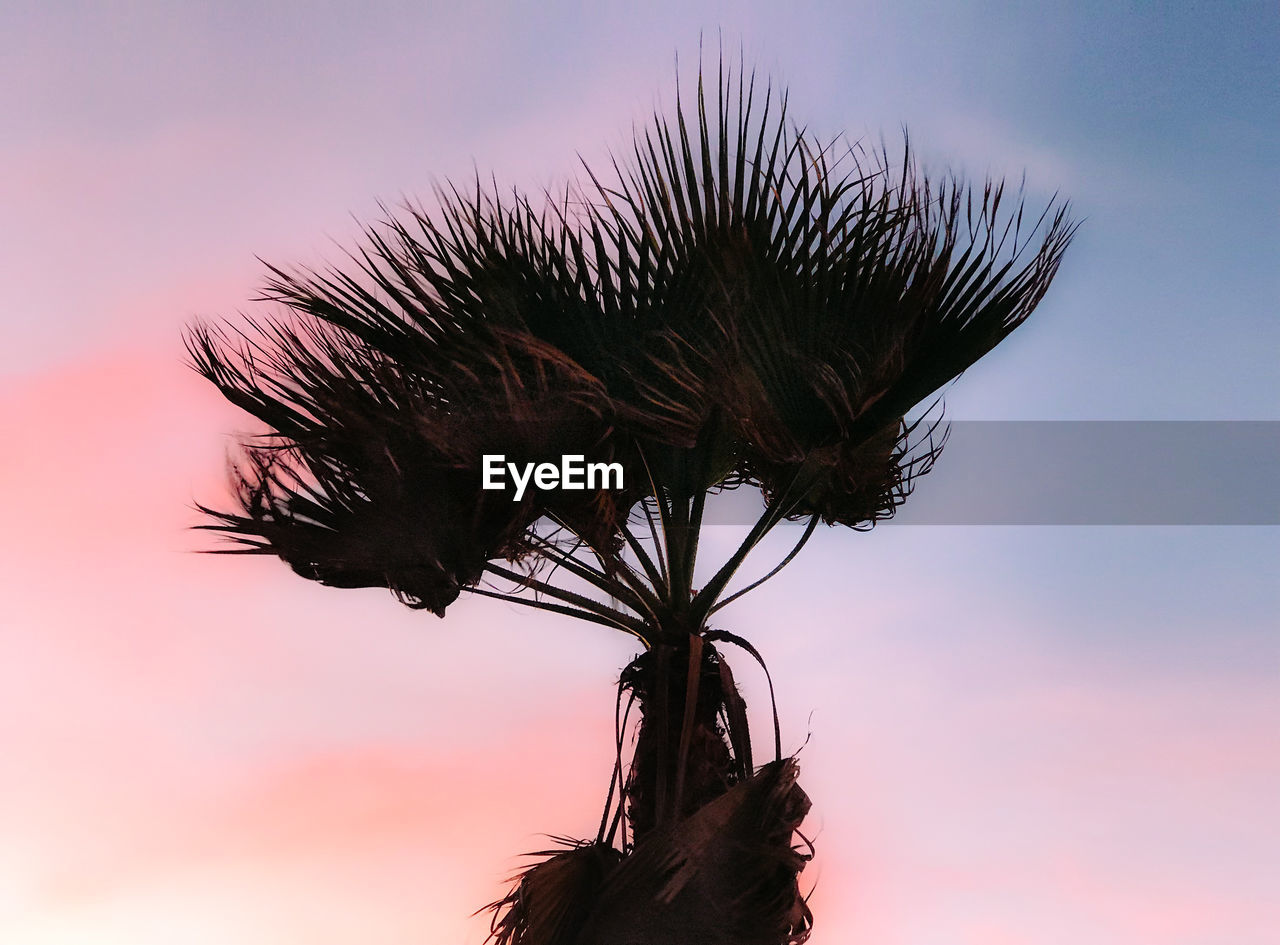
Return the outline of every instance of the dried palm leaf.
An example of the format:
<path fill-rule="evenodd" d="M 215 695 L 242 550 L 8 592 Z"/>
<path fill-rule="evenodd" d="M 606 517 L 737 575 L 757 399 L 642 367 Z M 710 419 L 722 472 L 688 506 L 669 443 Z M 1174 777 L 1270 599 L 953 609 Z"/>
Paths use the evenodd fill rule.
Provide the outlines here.
<path fill-rule="evenodd" d="M 566 849 L 546 851 L 530 855 L 545 858 L 521 873 L 509 894 L 486 908 L 494 912 L 489 940 L 496 945 L 575 945 L 589 912 L 595 905 L 606 877 L 616 866 L 622 856 L 617 850 L 600 842 L 577 842 L 565 840 Z"/>
<path fill-rule="evenodd" d="M 771 763 L 688 818 L 654 832 L 609 874 L 575 945 L 795 945 L 806 940 L 812 919 L 796 880 L 809 855 L 793 846 L 795 831 L 809 809 L 809 800 L 797 784 L 798 767 L 793 758 Z"/>

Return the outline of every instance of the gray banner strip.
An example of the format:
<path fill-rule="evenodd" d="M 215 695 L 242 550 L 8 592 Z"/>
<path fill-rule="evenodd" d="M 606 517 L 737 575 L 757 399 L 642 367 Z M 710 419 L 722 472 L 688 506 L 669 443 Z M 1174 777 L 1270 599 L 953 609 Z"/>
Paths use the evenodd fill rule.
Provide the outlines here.
<path fill-rule="evenodd" d="M 933 471 L 917 481 L 915 490 L 889 524 L 939 525 L 1280 525 L 1280 421 L 953 421 L 949 440 Z M 708 524 L 748 525 L 758 518 L 763 508 L 758 490 L 742 488 L 710 498 L 704 521 Z"/>

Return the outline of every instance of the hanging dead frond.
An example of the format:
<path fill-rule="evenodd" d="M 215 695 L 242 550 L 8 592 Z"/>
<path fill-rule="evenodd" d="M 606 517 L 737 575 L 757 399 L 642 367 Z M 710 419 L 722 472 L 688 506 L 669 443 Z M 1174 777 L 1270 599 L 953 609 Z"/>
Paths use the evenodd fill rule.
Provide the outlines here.
<path fill-rule="evenodd" d="M 545 859 L 522 872 L 506 897 L 485 908 L 494 912 L 489 940 L 496 945 L 576 945 L 585 922 L 596 905 L 603 883 L 623 856 L 616 849 L 599 842 L 564 840 L 566 848 L 529 855 Z"/>
<path fill-rule="evenodd" d="M 670 945 L 687 942 L 702 945 L 796 945 L 807 940 L 812 917 L 796 880 L 811 854 L 796 847 L 796 830 L 809 808 L 809 800 L 797 784 L 798 767 L 793 758 L 772 763 L 684 820 L 654 832 L 610 873 L 575 945 Z"/>

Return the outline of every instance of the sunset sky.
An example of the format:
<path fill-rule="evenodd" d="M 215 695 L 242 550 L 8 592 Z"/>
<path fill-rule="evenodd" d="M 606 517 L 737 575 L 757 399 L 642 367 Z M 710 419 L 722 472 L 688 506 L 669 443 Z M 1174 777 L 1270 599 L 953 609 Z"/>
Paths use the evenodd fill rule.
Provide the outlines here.
<path fill-rule="evenodd" d="M 493 601 L 461 600 L 442 622 L 376 591 L 338 591 L 302 581 L 276 560 L 202 557 L 191 503 L 221 497 L 228 435 L 249 425 L 183 364 L 181 328 L 194 319 L 252 312 L 262 264 L 338 262 L 379 208 L 477 171 L 532 192 L 557 185 L 673 102 L 676 53 L 686 77 L 720 42 L 790 89 L 792 115 L 820 136 L 899 143 L 904 125 L 927 166 L 1025 177 L 1031 203 L 1067 194 L 1084 224 L 1051 291 L 1030 321 L 947 393 L 956 420 L 1280 420 L 1280 16 L 1272 3 L 1052 4 L 1001 12 L 976 2 L 582 5 L 199 3 L 99 4 L 10 0 L 0 7 L 0 718 L 0 942 L 13 945 L 480 945 L 488 923 L 469 914 L 504 892 L 503 880 L 548 834 L 593 834 L 609 778 L 614 682 L 634 652 L 624 636 Z M 801 879 L 816 883 L 814 945 L 1273 945 L 1280 918 L 1280 529 L 1273 526 L 954 527 L 888 524 L 869 534 L 822 528 L 794 566 L 722 617 L 766 654 L 779 695 L 785 748 L 799 749 L 819 855 Z M 767 690 L 746 661 L 735 670 L 762 725 Z M 699 558 L 724 557 L 742 530 L 716 526 Z M 1229 455 L 1203 457 L 1229 491 L 1238 479 Z M 756 574 L 785 554 L 789 532 L 757 554 Z"/>

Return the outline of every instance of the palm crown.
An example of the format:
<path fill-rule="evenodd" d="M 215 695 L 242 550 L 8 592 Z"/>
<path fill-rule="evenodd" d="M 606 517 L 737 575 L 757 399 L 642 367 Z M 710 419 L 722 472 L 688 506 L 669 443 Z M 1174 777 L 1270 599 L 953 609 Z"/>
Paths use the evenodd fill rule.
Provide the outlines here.
<path fill-rule="evenodd" d="M 692 115 L 680 107 L 637 133 L 632 152 L 557 201 L 441 187 L 437 212 L 416 208 L 369 231 L 348 272 L 273 269 L 264 299 L 284 304 L 283 316 L 242 329 L 199 327 L 187 339 L 195 365 L 226 397 L 268 426 L 267 434 L 246 440 L 234 473 L 237 509 L 205 510 L 241 553 L 276 554 L 302 576 L 338 587 L 380 586 L 441 616 L 462 591 L 513 600 L 626 630 L 653 652 L 623 675 L 644 716 L 632 772 L 618 793 L 629 797 L 635 839 L 674 818 L 688 817 L 754 776 L 743 706 L 714 642 L 740 639 L 707 627 L 738 567 L 767 532 L 784 519 L 808 520 L 796 552 L 820 522 L 862 528 L 891 515 L 942 448 L 930 399 L 1025 320 L 1049 287 L 1074 229 L 1064 205 L 1052 204 L 1032 222 L 999 182 L 972 189 L 954 176 L 928 177 L 909 158 L 820 143 L 788 121 L 785 96 L 722 72 L 710 96 L 699 81 Z M 482 458 L 490 453 L 522 465 L 574 455 L 623 467 L 623 487 L 573 491 L 531 488 L 520 498 L 482 488 Z M 707 493 L 730 488 L 759 488 L 764 507 L 737 550 L 694 589 L 696 553 Z M 782 894 L 771 918 L 754 922 L 759 941 L 803 938 L 808 911 Z M 775 768 L 772 846 L 785 841 L 806 807 Z M 516 895 L 495 931 L 506 941 L 533 942 L 527 902 Z M 794 891 L 795 863 L 777 888 Z M 757 941 L 741 929 L 725 941 Z"/>
<path fill-rule="evenodd" d="M 1006 211 L 1002 184 L 973 192 L 953 177 L 931 182 L 905 157 L 900 167 L 850 148 L 833 168 L 830 150 L 787 123 L 785 99 L 721 81 L 712 114 L 700 84 L 692 123 L 682 111 L 638 134 L 630 165 L 615 162 L 609 182 L 590 172 L 588 200 L 554 202 L 537 211 L 527 198 L 442 190 L 438 215 L 418 210 L 369 233 L 352 272 L 288 272 L 274 268 L 265 298 L 284 303 L 292 315 L 241 333 L 198 327 L 189 340 L 196 366 L 232 401 L 269 426 L 268 435 L 248 442 L 237 472 L 238 512 L 211 512 L 246 552 L 277 554 L 304 576 L 337 586 L 387 586 L 407 603 L 441 614 L 463 589 L 475 589 L 487 572 L 512 578 L 506 564 L 552 561 L 609 594 L 627 613 L 523 574 L 517 581 L 582 616 L 629 627 L 680 614 L 699 624 L 721 596 L 738 560 L 727 563 L 698 595 L 690 587 L 700 512 L 708 489 L 758 486 L 767 503 L 747 547 L 784 516 L 859 527 L 890 515 L 939 450 L 933 425 L 906 421 L 911 411 L 992 348 L 1028 316 L 1048 287 L 1071 235 L 1065 205 L 1045 211 L 1037 227 L 1023 228 L 1021 204 Z M 623 465 L 625 488 L 574 492 L 530 489 L 521 501 L 481 488 L 481 457 L 500 453 L 517 463 L 550 460 L 567 453 Z M 655 544 L 645 551 L 646 513 L 657 526 Z"/>

